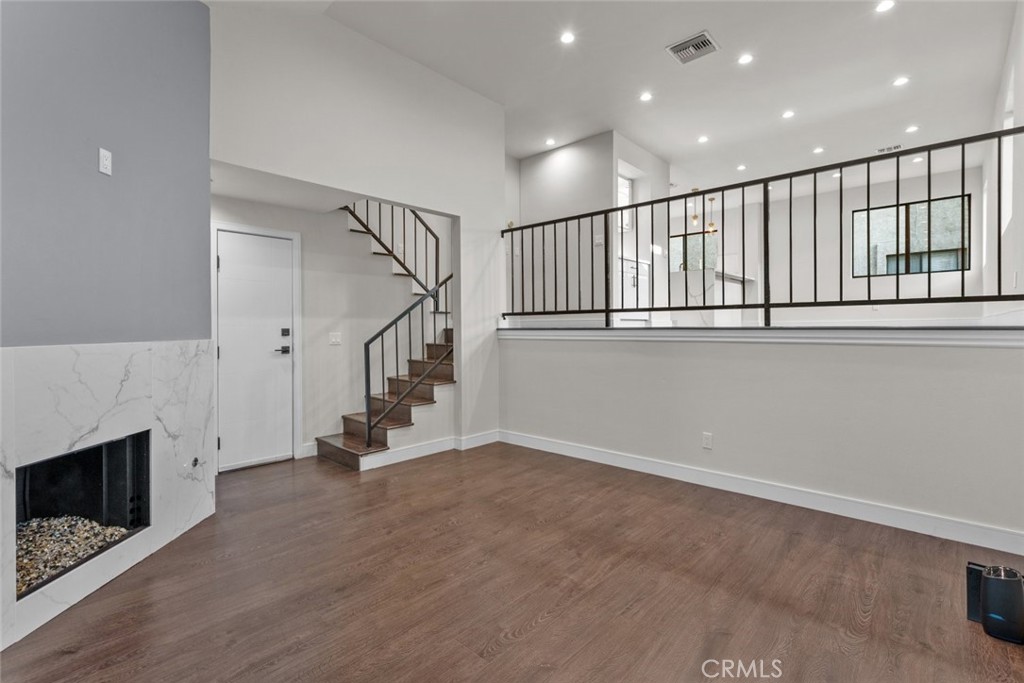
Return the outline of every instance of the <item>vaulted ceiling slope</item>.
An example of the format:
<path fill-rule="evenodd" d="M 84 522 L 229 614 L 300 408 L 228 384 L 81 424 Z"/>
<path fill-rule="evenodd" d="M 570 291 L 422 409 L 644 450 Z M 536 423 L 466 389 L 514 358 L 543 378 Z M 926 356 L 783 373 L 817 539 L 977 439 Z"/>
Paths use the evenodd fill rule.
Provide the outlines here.
<path fill-rule="evenodd" d="M 868 155 L 881 146 L 921 144 L 989 130 L 1016 4 L 1012 2 L 902 0 L 886 13 L 875 12 L 877 2 L 333 2 L 325 15 L 507 107 L 507 152 L 521 158 L 544 150 L 548 137 L 562 144 L 613 128 L 673 164 L 673 175 L 703 179 L 703 186 L 791 170 Z M 665 52 L 665 47 L 702 30 L 710 31 L 721 50 L 681 66 Z M 569 46 L 558 40 L 565 29 L 576 35 Z M 745 52 L 755 59 L 744 67 L 736 61 Z M 904 87 L 892 86 L 901 74 L 911 79 Z M 638 98 L 645 90 L 654 96 L 646 103 Z M 905 133 L 910 124 L 920 127 L 916 133 Z M 793 118 L 782 119 L 785 110 L 795 111 Z"/>

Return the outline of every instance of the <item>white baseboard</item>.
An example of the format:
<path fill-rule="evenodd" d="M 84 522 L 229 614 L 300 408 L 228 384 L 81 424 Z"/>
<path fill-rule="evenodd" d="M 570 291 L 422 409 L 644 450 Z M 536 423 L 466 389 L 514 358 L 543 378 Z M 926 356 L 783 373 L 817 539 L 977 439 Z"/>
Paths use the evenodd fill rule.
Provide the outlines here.
<path fill-rule="evenodd" d="M 436 440 L 388 450 L 378 453 L 363 456 L 360 460 L 360 470 L 364 471 L 414 459 L 453 449 L 455 445 L 455 440 L 452 436 Z"/>
<path fill-rule="evenodd" d="M 503 442 L 709 487 L 752 496 L 951 540 L 1017 554 L 1024 554 L 1024 533 L 963 520 L 807 489 L 645 457 L 508 431 L 500 431 L 500 438 Z"/>
<path fill-rule="evenodd" d="M 290 454 L 279 455 L 249 460 L 225 466 L 221 466 L 219 472 L 224 473 L 234 470 L 241 469 L 278 462 L 289 460 L 294 457 Z"/>
<path fill-rule="evenodd" d="M 463 437 L 456 437 L 454 447 L 459 450 L 465 450 L 493 443 L 500 441 L 500 430 L 491 430 Z"/>
<path fill-rule="evenodd" d="M 434 454 L 449 450 L 465 450 L 500 441 L 500 433 L 497 429 L 464 437 L 448 437 L 422 443 L 390 449 L 382 452 L 365 456 L 361 460 L 361 471 L 369 470 Z M 316 456 L 316 443 L 305 443 L 296 458 Z"/>

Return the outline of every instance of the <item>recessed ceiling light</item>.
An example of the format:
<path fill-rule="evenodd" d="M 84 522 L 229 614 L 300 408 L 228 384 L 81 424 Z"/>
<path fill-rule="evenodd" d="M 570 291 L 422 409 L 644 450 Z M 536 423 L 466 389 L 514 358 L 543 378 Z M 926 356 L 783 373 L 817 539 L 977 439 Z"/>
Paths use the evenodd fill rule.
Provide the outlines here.
<path fill-rule="evenodd" d="M 791 110 L 787 110 L 782 114 L 782 118 L 787 119 L 789 119 L 795 116 L 795 112 Z"/>
<path fill-rule="evenodd" d="M 773 188 L 773 186 L 772 185 L 768 185 L 768 190 L 772 190 Z"/>
<path fill-rule="evenodd" d="M 748 53 L 743 53 L 738 59 L 738 64 L 745 65 L 751 63 L 753 60 L 753 56 Z"/>
<path fill-rule="evenodd" d="M 698 143 L 703 143 L 701 144 L 708 142 L 709 138 L 705 135 L 702 135 L 697 139 Z"/>
<path fill-rule="evenodd" d="M 887 12 L 893 8 L 895 4 L 894 0 L 881 0 L 876 7 L 876 12 L 881 13 Z"/>
<path fill-rule="evenodd" d="M 560 39 L 563 44 L 570 44 L 574 42 L 575 38 L 574 34 L 570 31 L 566 31 L 561 35 Z"/>
<path fill-rule="evenodd" d="M 646 91 L 642 93 L 641 94 L 639 98 L 639 99 L 644 102 L 650 101 L 652 98 L 652 94 Z"/>
<path fill-rule="evenodd" d="M 833 178 L 840 178 L 842 174 L 840 173 L 842 172 L 837 172 L 832 175 Z"/>
<path fill-rule="evenodd" d="M 741 164 L 737 166 L 737 170 L 740 171 L 744 171 L 748 168 L 743 164 Z"/>
<path fill-rule="evenodd" d="M 813 149 L 813 153 L 816 154 L 820 154 L 824 152 L 824 148 L 819 146 Z"/>
<path fill-rule="evenodd" d="M 923 161 L 925 159 L 922 157 L 918 156 L 913 159 L 913 163 L 919 163 Z"/>
<path fill-rule="evenodd" d="M 919 127 L 916 125 L 911 125 L 906 128 L 906 133 L 914 133 L 918 131 Z"/>
<path fill-rule="evenodd" d="M 899 87 L 905 85 L 909 82 L 909 78 L 905 76 L 898 76 L 893 82 L 893 86 Z"/>
<path fill-rule="evenodd" d="M 552 138 L 548 138 L 545 142 L 546 146 L 551 146 L 555 145 L 555 140 Z"/>

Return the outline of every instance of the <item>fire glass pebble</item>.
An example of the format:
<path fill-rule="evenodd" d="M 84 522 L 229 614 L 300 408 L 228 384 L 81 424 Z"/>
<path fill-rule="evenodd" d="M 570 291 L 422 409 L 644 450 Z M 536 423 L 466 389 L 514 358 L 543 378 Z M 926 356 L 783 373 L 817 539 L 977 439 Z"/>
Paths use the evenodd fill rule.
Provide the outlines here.
<path fill-rule="evenodd" d="M 36 518 L 17 524 L 17 591 L 19 595 L 36 584 L 64 570 L 125 536 L 129 530 L 115 526 L 103 526 L 94 521 L 76 516 L 62 516 L 50 518 Z"/>

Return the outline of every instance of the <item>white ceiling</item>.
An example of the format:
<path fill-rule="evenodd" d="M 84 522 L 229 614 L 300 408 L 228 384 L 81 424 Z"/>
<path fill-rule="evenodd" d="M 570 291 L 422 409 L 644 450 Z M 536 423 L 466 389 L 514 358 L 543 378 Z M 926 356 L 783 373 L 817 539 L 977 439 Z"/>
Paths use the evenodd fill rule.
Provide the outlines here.
<path fill-rule="evenodd" d="M 717 2 L 334 2 L 325 14 L 506 107 L 507 152 L 520 158 L 544 151 L 546 137 L 563 144 L 612 128 L 671 163 L 673 180 L 683 189 L 695 185 L 706 187 L 870 155 L 876 148 L 897 143 L 910 147 L 990 130 L 1015 6 L 1011 1 L 900 1 L 886 14 L 875 13 L 876 0 L 841 2 Z M 684 66 L 667 55 L 665 46 L 708 28 L 721 47 L 720 51 Z M 558 40 L 563 29 L 573 30 L 577 40 L 567 47 Z M 742 68 L 735 60 L 743 52 L 753 53 L 755 62 Z M 903 89 L 890 84 L 900 74 L 912 79 Z M 654 93 L 651 103 L 637 100 L 644 89 Z M 910 123 L 921 126 L 916 135 L 903 132 Z M 780 116 L 787 108 L 797 115 L 786 122 Z M 711 137 L 707 144 L 696 143 L 699 135 Z M 810 154 L 820 144 L 824 154 Z"/>

